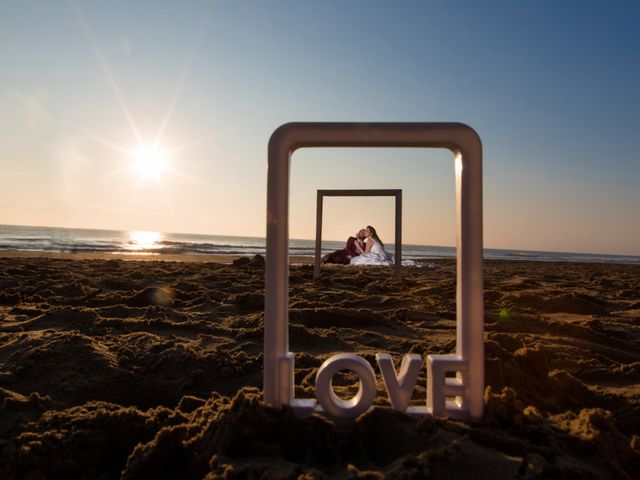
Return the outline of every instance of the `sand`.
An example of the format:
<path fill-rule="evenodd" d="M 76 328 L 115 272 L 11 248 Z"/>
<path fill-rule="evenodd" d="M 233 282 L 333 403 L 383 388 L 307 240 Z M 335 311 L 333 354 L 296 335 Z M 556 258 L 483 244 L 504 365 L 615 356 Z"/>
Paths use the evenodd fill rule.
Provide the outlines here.
<path fill-rule="evenodd" d="M 414 418 L 383 409 L 368 412 L 349 425 L 337 426 L 323 417 L 299 418 L 289 409 L 275 409 L 261 402 L 264 274 L 262 258 L 227 263 L 14 257 L 0 260 L 0 478 L 76 478 L 448 478 L 638 478 L 640 460 L 640 265 L 505 262 L 485 262 L 486 414 L 481 422 L 464 422 L 434 418 Z M 373 363 L 376 351 L 389 351 L 398 362 L 404 353 L 452 353 L 455 349 L 455 264 L 441 260 L 430 268 L 404 268 L 402 283 L 394 282 L 391 267 L 325 267 L 322 278 L 314 282 L 312 265 L 292 266 L 290 280 L 290 342 L 296 357 L 296 395 L 312 398 L 315 373 L 323 360 L 338 352 L 355 352 Z M 342 396 L 356 391 L 353 376 L 336 377 L 336 389 Z M 423 368 L 412 402 L 420 405 L 425 399 L 425 372 Z M 388 403 L 380 377 L 376 403 Z"/>

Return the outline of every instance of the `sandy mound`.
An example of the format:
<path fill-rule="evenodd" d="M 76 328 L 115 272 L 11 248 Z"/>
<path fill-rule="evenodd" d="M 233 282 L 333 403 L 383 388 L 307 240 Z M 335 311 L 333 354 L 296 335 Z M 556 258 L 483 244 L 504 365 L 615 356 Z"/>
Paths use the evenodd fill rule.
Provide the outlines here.
<path fill-rule="evenodd" d="M 370 411 L 349 426 L 337 426 L 322 417 L 299 418 L 287 409 L 275 409 L 261 403 L 264 288 L 264 262 L 254 257 L 228 265 L 108 260 L 0 259 L 0 478 L 407 478 L 634 478 L 640 469 L 640 266 L 486 262 L 486 416 L 481 422 L 469 423 L 430 418 L 413 418 L 385 410 Z M 329 268 L 314 282 L 312 266 L 292 267 L 290 282 L 290 342 L 296 357 L 296 395 L 312 397 L 316 368 L 333 353 L 352 350 L 373 363 L 376 351 L 389 351 L 398 362 L 403 353 L 447 353 L 455 351 L 455 266 L 443 260 L 439 268 L 405 269 L 402 283 L 393 282 L 391 268 Z M 356 391 L 353 375 L 336 376 L 336 391 L 343 396 Z M 424 402 L 426 377 L 422 369 L 412 404 Z M 388 403 L 379 380 L 377 404 Z"/>

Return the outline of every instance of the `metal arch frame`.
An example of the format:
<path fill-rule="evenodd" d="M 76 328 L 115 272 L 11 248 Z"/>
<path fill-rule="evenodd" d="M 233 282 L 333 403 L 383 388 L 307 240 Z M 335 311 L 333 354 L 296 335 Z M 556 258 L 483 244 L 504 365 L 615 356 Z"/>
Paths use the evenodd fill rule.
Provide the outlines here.
<path fill-rule="evenodd" d="M 395 197 L 395 280 L 401 280 L 402 224 L 402 189 L 335 189 L 329 190 L 320 188 L 317 192 L 316 219 L 316 237 L 315 250 L 314 279 L 320 278 L 320 265 L 322 234 L 324 197 L 329 196 L 333 197 L 380 196 L 390 196 Z"/>
<path fill-rule="evenodd" d="M 289 185 L 291 156 L 298 148 L 329 147 L 381 147 L 444 148 L 454 152 L 455 166 L 457 261 L 456 304 L 457 322 L 455 355 L 427 355 L 428 382 L 426 407 L 415 413 L 478 419 L 483 415 L 484 373 L 483 312 L 482 201 L 482 145 L 477 133 L 469 126 L 459 123 L 289 123 L 281 126 L 272 134 L 268 146 L 266 267 L 265 286 L 264 400 L 276 406 L 289 405 L 301 409 L 314 408 L 315 400 L 294 399 L 294 357 L 289 351 L 288 316 L 289 266 L 288 261 L 289 227 Z M 446 372 L 456 371 L 456 379 L 446 378 Z M 445 397 L 455 395 L 456 402 L 447 402 Z"/>

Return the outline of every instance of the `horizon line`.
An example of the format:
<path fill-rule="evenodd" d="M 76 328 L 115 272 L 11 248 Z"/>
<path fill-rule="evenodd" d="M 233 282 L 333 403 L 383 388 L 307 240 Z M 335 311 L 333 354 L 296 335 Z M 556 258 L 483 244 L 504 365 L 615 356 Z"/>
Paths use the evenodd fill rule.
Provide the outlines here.
<path fill-rule="evenodd" d="M 8 224 L 0 223 L 0 227 L 17 227 L 38 228 L 53 229 L 76 230 L 104 231 L 115 232 L 152 231 L 167 235 L 189 235 L 208 236 L 231 237 L 239 237 L 255 239 L 266 239 L 266 236 L 223 234 L 184 232 L 175 232 L 140 229 L 122 229 L 104 228 L 82 227 L 68 227 L 44 225 Z M 483 244 L 483 251 L 493 250 L 498 251 L 526 252 L 552 254 L 566 254 L 589 255 L 595 256 L 604 255 L 614 257 L 623 257 L 640 258 L 640 254 L 611 253 L 550 250 L 543 250 L 520 248 L 508 248 L 490 247 Z M 439 248 L 450 248 L 455 249 L 457 245 L 435 245 L 429 244 L 407 243 L 402 242 L 402 245 L 409 246 Z M 290 238 L 290 240 L 314 242 L 315 238 Z M 344 240 L 323 239 L 323 241 L 332 242 L 343 242 Z M 395 245 L 391 241 L 386 245 Z"/>

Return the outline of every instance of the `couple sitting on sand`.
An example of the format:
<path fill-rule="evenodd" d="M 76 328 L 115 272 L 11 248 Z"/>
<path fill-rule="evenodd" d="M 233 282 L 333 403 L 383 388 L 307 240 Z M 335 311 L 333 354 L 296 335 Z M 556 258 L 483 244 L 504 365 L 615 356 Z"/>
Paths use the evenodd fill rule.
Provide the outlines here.
<path fill-rule="evenodd" d="M 326 255 L 322 259 L 322 263 L 330 263 L 360 265 L 389 265 L 391 262 L 389 256 L 385 251 L 383 242 L 380 239 L 374 227 L 369 225 L 364 229 L 359 230 L 356 235 L 348 238 L 344 249 L 335 251 Z"/>

